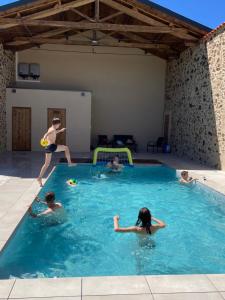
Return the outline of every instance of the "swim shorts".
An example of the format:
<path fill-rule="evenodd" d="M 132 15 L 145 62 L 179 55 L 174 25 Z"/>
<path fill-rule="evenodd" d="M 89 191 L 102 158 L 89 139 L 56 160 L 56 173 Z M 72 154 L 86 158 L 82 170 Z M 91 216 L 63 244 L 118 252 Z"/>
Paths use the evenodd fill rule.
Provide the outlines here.
<path fill-rule="evenodd" d="M 57 147 L 57 145 L 55 144 L 51 144 L 49 145 L 45 148 L 45 152 L 48 153 L 52 153 L 56 151 Z"/>

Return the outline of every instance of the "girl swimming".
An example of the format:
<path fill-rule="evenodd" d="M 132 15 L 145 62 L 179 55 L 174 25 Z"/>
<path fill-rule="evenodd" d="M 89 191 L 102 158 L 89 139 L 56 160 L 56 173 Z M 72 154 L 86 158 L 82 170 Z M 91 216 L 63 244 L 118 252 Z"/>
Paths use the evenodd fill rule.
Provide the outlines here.
<path fill-rule="evenodd" d="M 164 228 L 167 226 L 164 222 L 153 217 L 150 212 L 149 209 L 144 207 L 145 208 L 140 209 L 138 217 L 138 219 L 135 226 L 127 227 L 120 227 L 119 224 L 119 216 L 114 216 L 114 231 L 118 232 L 122 232 L 126 233 L 127 232 L 131 232 L 145 234 L 153 234 L 160 229 Z M 157 224 L 151 224 L 153 220 Z"/>

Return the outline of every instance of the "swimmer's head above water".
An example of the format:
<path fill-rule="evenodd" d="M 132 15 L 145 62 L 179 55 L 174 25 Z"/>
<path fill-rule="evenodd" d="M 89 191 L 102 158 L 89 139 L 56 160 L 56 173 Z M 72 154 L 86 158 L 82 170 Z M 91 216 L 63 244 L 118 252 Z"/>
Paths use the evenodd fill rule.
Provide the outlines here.
<path fill-rule="evenodd" d="M 47 192 L 45 195 L 45 199 L 46 203 L 49 207 L 54 204 L 55 198 L 55 193 L 53 192 Z"/>
<path fill-rule="evenodd" d="M 136 226 L 140 226 L 141 227 L 146 228 L 146 230 L 149 234 L 150 233 L 151 221 L 152 218 L 150 210 L 148 208 L 144 207 L 145 208 L 141 208 L 138 215 L 138 219 L 136 223 Z"/>

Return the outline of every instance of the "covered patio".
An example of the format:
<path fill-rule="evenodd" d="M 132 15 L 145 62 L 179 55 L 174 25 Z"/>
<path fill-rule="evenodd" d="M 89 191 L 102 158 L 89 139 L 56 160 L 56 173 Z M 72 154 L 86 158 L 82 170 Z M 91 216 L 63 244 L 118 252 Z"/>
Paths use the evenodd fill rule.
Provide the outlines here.
<path fill-rule="evenodd" d="M 74 152 L 87 152 L 98 144 L 98 135 L 105 135 L 111 141 L 114 135 L 131 135 L 137 144 L 137 151 L 144 153 L 149 140 L 156 142 L 159 137 L 165 137 L 168 143 L 174 146 L 170 138 L 173 129 L 172 122 L 172 108 L 167 108 L 165 96 L 169 75 L 167 71 L 169 62 L 178 59 L 181 53 L 198 44 L 200 39 L 211 29 L 181 16 L 149 1 L 88 0 L 76 1 L 69 0 L 55 1 L 50 0 L 26 1 L 22 0 L 0 8 L 0 18 L 1 40 L 4 48 L 2 52 L 8 59 L 6 68 L 10 74 L 5 87 L 9 87 L 3 98 L 7 117 L 3 116 L 3 126 L 7 129 L 2 131 L 2 149 L 17 150 L 40 151 L 39 141 L 53 115 L 60 116 L 68 130 L 67 136 L 62 137 L 60 141 L 69 145 Z M 13 135 L 13 127 L 18 134 Z"/>

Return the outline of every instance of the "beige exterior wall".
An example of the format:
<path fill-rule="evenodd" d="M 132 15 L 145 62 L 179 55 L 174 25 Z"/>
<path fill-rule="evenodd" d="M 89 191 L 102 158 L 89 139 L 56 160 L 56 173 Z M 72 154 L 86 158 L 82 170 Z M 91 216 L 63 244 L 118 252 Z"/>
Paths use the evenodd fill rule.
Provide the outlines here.
<path fill-rule="evenodd" d="M 139 146 L 139 151 L 145 151 L 147 141 L 151 139 L 155 140 L 162 135 L 163 123 L 164 98 L 165 82 L 166 61 L 154 56 L 144 55 L 142 50 L 138 50 L 101 48 L 96 48 L 97 53 L 90 53 L 93 49 L 86 47 L 78 47 L 68 46 L 64 47 L 46 45 L 42 47 L 49 50 L 37 49 L 27 50 L 19 53 L 18 58 L 19 62 L 39 63 L 41 68 L 41 83 L 18 83 L 18 86 L 47 89 L 86 90 L 92 92 L 92 142 L 95 143 L 97 134 L 106 134 L 110 137 L 114 134 L 133 134 Z"/>
<path fill-rule="evenodd" d="M 66 109 L 67 143 L 71 150 L 71 151 L 82 152 L 90 152 L 91 116 L 91 93 L 87 92 L 82 97 L 81 92 L 63 91 L 19 89 L 7 89 L 7 146 L 8 150 L 11 150 L 12 144 L 12 106 L 21 107 L 31 107 L 32 125 L 32 150 L 37 151 L 41 151 L 40 140 L 41 138 L 46 131 L 47 127 L 47 108 L 62 108 Z"/>

